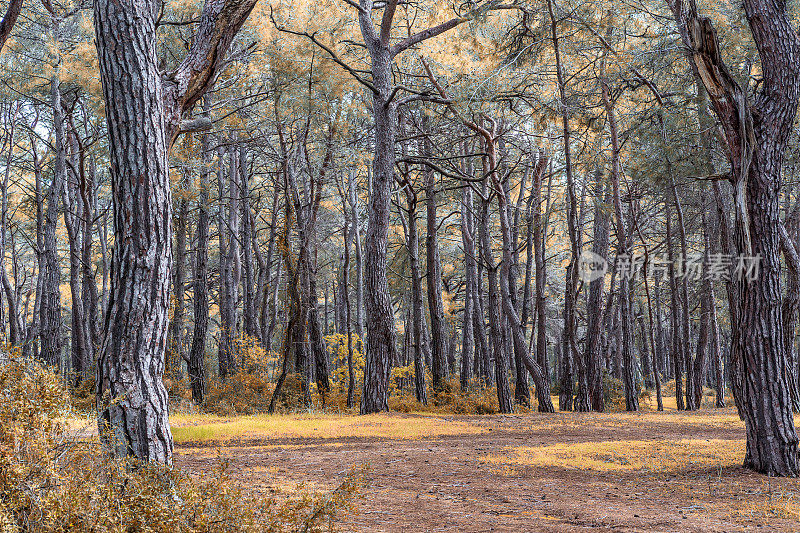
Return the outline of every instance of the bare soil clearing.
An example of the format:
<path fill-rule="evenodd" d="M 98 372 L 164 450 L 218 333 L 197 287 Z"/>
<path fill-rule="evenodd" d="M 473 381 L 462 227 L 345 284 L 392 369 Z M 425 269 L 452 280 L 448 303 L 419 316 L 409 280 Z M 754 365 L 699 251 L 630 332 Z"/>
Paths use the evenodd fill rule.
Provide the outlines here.
<path fill-rule="evenodd" d="M 425 425 L 442 429 L 433 436 L 371 434 L 363 430 L 358 436 L 326 435 L 324 420 L 320 421 L 320 437 L 274 434 L 177 443 L 176 465 L 195 472 L 213 469 L 220 456 L 229 462 L 229 472 L 255 495 L 293 489 L 298 483 L 325 490 L 334 488 L 352 465 L 370 464 L 369 485 L 340 529 L 347 531 L 736 531 L 758 529 L 765 531 L 800 531 L 800 481 L 759 476 L 739 467 L 744 454 L 744 429 L 732 409 L 681 413 L 636 413 L 469 416 L 418 414 L 381 415 L 379 421 L 389 420 L 398 428 Z M 370 426 L 369 416 L 356 419 Z"/>

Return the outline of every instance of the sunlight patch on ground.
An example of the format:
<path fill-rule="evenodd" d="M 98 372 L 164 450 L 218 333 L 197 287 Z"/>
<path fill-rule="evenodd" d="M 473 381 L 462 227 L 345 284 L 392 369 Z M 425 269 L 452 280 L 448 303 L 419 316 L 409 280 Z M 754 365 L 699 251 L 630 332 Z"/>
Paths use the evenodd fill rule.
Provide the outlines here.
<path fill-rule="evenodd" d="M 384 414 L 352 416 L 309 414 L 293 414 L 289 415 L 261 415 L 224 418 L 202 415 L 179 415 L 172 418 L 174 442 L 221 441 L 240 438 L 248 439 L 263 438 L 275 439 L 288 438 L 307 438 L 338 439 L 351 437 L 362 438 L 415 439 L 432 436 L 478 434 L 486 432 L 485 428 L 465 422 L 457 421 L 450 417 L 426 416 L 401 416 Z"/>
<path fill-rule="evenodd" d="M 740 465 L 746 448 L 743 440 L 703 439 L 647 441 L 639 440 L 621 440 L 550 445 L 533 447 L 529 446 L 510 447 L 501 455 L 490 455 L 480 459 L 486 463 L 500 465 L 511 465 L 566 468 L 580 470 L 636 472 L 673 472 L 682 470 L 712 467 L 724 468 Z"/>

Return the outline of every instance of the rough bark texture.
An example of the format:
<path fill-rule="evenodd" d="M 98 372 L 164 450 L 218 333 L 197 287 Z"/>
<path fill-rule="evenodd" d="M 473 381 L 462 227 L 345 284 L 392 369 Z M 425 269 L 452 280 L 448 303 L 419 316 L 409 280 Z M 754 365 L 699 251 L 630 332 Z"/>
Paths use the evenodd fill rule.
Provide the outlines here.
<path fill-rule="evenodd" d="M 387 278 L 387 260 L 386 253 L 390 210 L 391 188 L 394 181 L 396 113 L 395 103 L 389 101 L 392 89 L 391 74 L 392 56 L 387 45 L 378 40 L 370 13 L 372 5 L 371 0 L 362 0 L 362 4 L 369 4 L 369 11 L 360 15 L 361 29 L 371 57 L 373 83 L 377 90 L 373 92 L 373 112 L 375 124 L 375 150 L 373 162 L 373 177 L 368 209 L 368 225 L 364 243 L 366 264 L 364 285 L 365 293 L 366 329 L 368 333 L 366 341 L 364 390 L 360 409 L 362 414 L 388 410 L 388 390 L 391 365 L 395 358 L 396 338 L 393 313 Z"/>
<path fill-rule="evenodd" d="M 710 96 L 713 108 L 722 125 L 735 190 L 736 244 L 740 254 L 760 257 L 760 272 L 757 279 L 736 279 L 738 327 L 733 328 L 732 360 L 736 360 L 734 384 L 742 387 L 734 393 L 741 398 L 740 414 L 744 416 L 747 438 L 745 466 L 766 474 L 792 476 L 798 475 L 798 439 L 793 423 L 789 385 L 787 380 L 788 358 L 785 347 L 781 299 L 779 243 L 779 192 L 781 181 L 781 168 L 800 97 L 800 39 L 788 16 L 786 3 L 769 0 L 743 0 L 744 10 L 760 57 L 763 82 L 755 97 L 750 99 L 730 74 L 722 59 L 716 34 L 710 19 L 698 15 L 695 1 L 669 0 L 684 42 L 691 52 L 691 59 Z"/>
<path fill-rule="evenodd" d="M 168 76 L 165 91 L 162 74 L 158 70 L 156 25 L 160 4 L 152 0 L 97 0 L 94 4 L 95 35 L 107 117 L 113 198 L 115 241 L 110 278 L 111 286 L 104 331 L 104 338 L 98 361 L 97 394 L 101 434 L 108 435 L 106 442 L 118 455 L 131 455 L 141 460 L 170 464 L 172 460 L 172 439 L 169 426 L 167 396 L 161 379 L 167 337 L 171 251 L 171 198 L 168 176 L 167 152 L 180 130 L 183 116 L 213 83 L 233 39 L 255 4 L 255 0 L 208 0 L 204 5 L 197 33 L 187 56 L 176 71 Z"/>
<path fill-rule="evenodd" d="M 58 368 L 63 345 L 61 320 L 60 281 L 60 267 L 57 254 L 56 227 L 59 216 L 59 206 L 66 178 L 66 160 L 64 130 L 64 116 L 61 100 L 61 94 L 57 75 L 51 82 L 51 103 L 53 111 L 56 150 L 53 171 L 53 178 L 47 194 L 47 205 L 43 215 L 42 242 L 42 260 L 40 264 L 41 294 L 39 325 L 40 331 L 40 356 L 45 362 Z"/>
<path fill-rule="evenodd" d="M 108 124 L 115 235 L 111 273 L 111 290 L 103 344 L 98 362 L 97 396 L 101 433 L 107 435 L 106 442 L 120 456 L 131 455 L 142 460 L 171 464 L 173 443 L 168 418 L 168 397 L 162 381 L 168 322 L 171 246 L 171 195 L 168 177 L 167 145 L 161 77 L 157 67 L 155 19 L 157 4 L 143 1 L 114 2 L 99 0 L 95 4 L 96 37 Z"/>

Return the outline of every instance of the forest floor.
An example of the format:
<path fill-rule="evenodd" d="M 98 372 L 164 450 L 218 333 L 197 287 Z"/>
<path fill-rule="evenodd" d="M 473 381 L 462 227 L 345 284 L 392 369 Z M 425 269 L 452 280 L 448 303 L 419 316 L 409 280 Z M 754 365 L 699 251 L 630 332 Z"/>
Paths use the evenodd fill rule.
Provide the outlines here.
<path fill-rule="evenodd" d="M 764 531 L 800 531 L 800 481 L 763 477 L 741 468 L 745 448 L 743 426 L 732 408 L 693 412 L 575 413 L 466 416 L 429 414 L 386 414 L 366 416 L 310 414 L 227 418 L 184 415 L 173 416 L 177 465 L 195 473 L 212 470 L 222 457 L 228 463 L 229 473 L 255 496 L 291 492 L 299 483 L 310 489 L 332 490 L 354 465 L 369 464 L 368 482 L 352 512 L 346 516 L 340 530 L 372 532 L 461 531 L 734 531 L 759 528 Z"/>

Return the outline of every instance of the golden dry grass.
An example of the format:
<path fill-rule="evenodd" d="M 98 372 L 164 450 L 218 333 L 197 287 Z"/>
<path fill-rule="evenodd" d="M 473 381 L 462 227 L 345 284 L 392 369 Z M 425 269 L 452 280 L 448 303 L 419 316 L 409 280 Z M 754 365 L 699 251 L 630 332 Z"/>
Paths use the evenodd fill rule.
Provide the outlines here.
<path fill-rule="evenodd" d="M 463 421 L 459 421 L 451 416 L 421 415 L 403 416 L 380 414 L 362 416 L 350 415 L 306 414 L 265 415 L 242 416 L 225 418 L 212 415 L 178 415 L 171 417 L 175 442 L 219 442 L 235 439 L 282 439 L 305 438 L 337 439 L 350 437 L 367 438 L 408 439 L 447 435 L 466 435 L 484 433 L 488 429 Z"/>
<path fill-rule="evenodd" d="M 502 454 L 486 456 L 483 461 L 491 464 L 548 467 L 605 472 L 616 471 L 661 473 L 706 468 L 728 468 L 739 464 L 744 451 L 744 440 L 706 439 L 680 439 L 676 440 L 616 440 L 575 443 L 563 443 L 541 446 L 523 446 L 506 448 Z"/>

